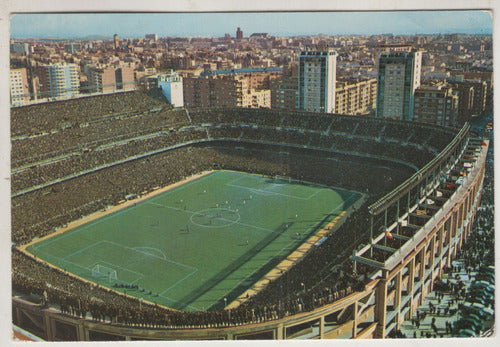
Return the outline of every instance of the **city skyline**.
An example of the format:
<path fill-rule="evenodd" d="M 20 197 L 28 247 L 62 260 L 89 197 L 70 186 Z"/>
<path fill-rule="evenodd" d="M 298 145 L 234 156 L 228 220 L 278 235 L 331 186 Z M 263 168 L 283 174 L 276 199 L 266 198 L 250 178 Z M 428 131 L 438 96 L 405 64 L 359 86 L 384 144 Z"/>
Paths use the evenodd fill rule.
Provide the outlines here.
<path fill-rule="evenodd" d="M 155 33 L 161 36 L 223 37 L 227 33 L 235 37 L 236 28 L 240 27 L 245 37 L 257 32 L 265 32 L 275 36 L 326 35 L 364 35 L 391 34 L 402 35 L 425 34 L 425 35 L 458 33 L 465 34 L 492 34 L 492 18 L 490 12 L 474 10 L 475 11 L 391 11 L 369 12 L 279 12 L 215 13 L 85 13 L 43 14 L 39 13 L 15 14 L 11 17 L 10 38 L 85 38 L 93 36 L 111 36 L 117 33 L 120 37 L 137 38 L 150 33 Z"/>

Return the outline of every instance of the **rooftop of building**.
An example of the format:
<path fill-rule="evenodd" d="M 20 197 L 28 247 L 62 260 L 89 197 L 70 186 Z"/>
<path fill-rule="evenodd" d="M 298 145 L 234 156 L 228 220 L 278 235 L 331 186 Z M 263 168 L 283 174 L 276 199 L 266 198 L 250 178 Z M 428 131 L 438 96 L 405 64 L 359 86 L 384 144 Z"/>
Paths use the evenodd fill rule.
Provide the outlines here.
<path fill-rule="evenodd" d="M 249 36 L 251 37 L 259 37 L 266 38 L 270 35 L 267 33 L 254 33 Z"/>
<path fill-rule="evenodd" d="M 449 88 L 450 86 L 445 82 L 440 81 L 440 82 L 428 84 L 423 84 L 416 90 L 424 91 L 428 91 L 426 90 L 433 91 L 437 91 Z"/>
<path fill-rule="evenodd" d="M 267 68 L 244 68 L 240 69 L 220 70 L 207 70 L 201 73 L 201 77 L 210 76 L 220 75 L 227 74 L 231 74 L 250 73 L 271 72 L 281 72 L 283 68 L 277 67 L 271 67 Z"/>
<path fill-rule="evenodd" d="M 333 54 L 337 54 L 335 50 L 332 48 L 324 48 L 326 49 L 318 50 L 305 50 L 300 52 L 300 56 L 307 56 L 324 55 L 324 56 Z"/>

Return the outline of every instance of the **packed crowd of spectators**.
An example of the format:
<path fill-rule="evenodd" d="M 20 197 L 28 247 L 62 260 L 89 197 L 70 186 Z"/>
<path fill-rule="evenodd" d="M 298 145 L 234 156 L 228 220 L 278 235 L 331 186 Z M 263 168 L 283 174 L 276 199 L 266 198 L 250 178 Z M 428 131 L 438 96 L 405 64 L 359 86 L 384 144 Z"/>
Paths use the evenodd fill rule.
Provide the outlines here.
<path fill-rule="evenodd" d="M 202 140 L 206 139 L 206 131 L 202 130 L 193 130 L 173 132 L 163 131 L 149 136 L 137 137 L 123 141 L 111 142 L 102 147 L 76 154 L 70 155 L 64 158 L 55 160 L 51 162 L 25 168 L 17 172 L 12 175 L 12 191 L 14 192 L 41 184 L 57 180 L 69 175 L 117 163 L 126 159 L 131 159 L 145 155 L 150 152 L 162 150 L 174 145 L 196 140 Z"/>
<path fill-rule="evenodd" d="M 415 171 L 406 165 L 392 163 L 390 169 L 378 156 L 399 159 L 420 167 L 440 151 L 453 136 L 451 131 L 439 129 L 433 133 L 423 126 L 414 127 L 367 119 L 360 123 L 341 116 L 336 117 L 263 110 L 212 110 L 191 112 L 154 109 L 163 105 L 156 96 L 145 97 L 137 92 L 98 97 L 87 108 L 83 99 L 66 101 L 64 106 L 47 104 L 14 109 L 13 136 L 21 136 L 13 144 L 13 163 L 25 165 L 41 159 L 35 155 L 45 152 L 49 158 L 92 147 L 92 150 L 20 171 L 12 176 L 13 192 L 72 174 L 184 142 L 203 139 L 225 140 L 182 147 L 95 171 L 14 197 L 12 201 L 12 239 L 15 245 L 24 244 L 92 213 L 117 204 L 131 194 L 138 196 L 153 189 L 171 184 L 197 173 L 214 168 L 239 170 L 273 176 L 277 175 L 360 191 L 367 194 L 364 204 L 322 243 L 314 248 L 299 262 L 260 292 L 235 309 L 200 312 L 176 312 L 121 295 L 102 287 L 75 279 L 65 272 L 43 264 L 13 248 L 13 287 L 18 292 L 35 294 L 44 298 L 45 304 L 57 305 L 63 313 L 126 324 L 149 326 L 218 326 L 235 325 L 278 318 L 309 310 L 339 299 L 363 287 L 363 281 L 352 275 L 351 263 L 347 261 L 354 247 L 366 241 L 368 214 L 366 207 L 409 177 Z M 264 145 L 270 142 L 276 144 L 295 144 L 302 149 Z M 360 158 L 342 152 L 359 152 L 369 157 Z M 45 133 L 32 139 L 21 137 Z M 307 147 L 324 149 L 325 151 L 307 150 Z M 234 142 L 247 139 L 256 143 Z M 72 126 L 60 128 L 65 121 Z M 25 155 L 30 155 L 31 160 L 23 161 Z M 422 150 L 424 145 L 433 150 Z M 381 138 L 392 139 L 386 143 Z"/>
<path fill-rule="evenodd" d="M 159 90 L 152 90 L 148 91 L 137 91 L 95 96 L 84 98 L 38 104 L 34 105 L 15 108 L 11 109 L 11 135 L 12 137 L 37 135 L 81 123 L 86 122 L 91 122 L 101 118 L 105 118 L 111 115 L 117 115 L 135 113 L 139 113 L 147 109 L 169 107 L 164 98 Z"/>
<path fill-rule="evenodd" d="M 90 124 L 84 123 L 77 124 L 59 131 L 52 131 L 44 135 L 13 140 L 12 145 L 12 164 L 14 168 L 23 165 L 35 163 L 69 153 L 79 153 L 112 143 L 161 132 L 168 133 L 174 127 L 180 127 L 186 123 L 186 114 L 179 110 L 165 110 L 155 111 L 143 110 L 143 113 L 133 113 L 125 115 L 117 115 L 101 119 Z M 33 148 L 38 149 L 33 152 Z"/>
<path fill-rule="evenodd" d="M 340 116 L 336 118 L 314 115 L 306 115 L 264 111 L 262 113 L 244 109 L 227 111 L 188 112 L 182 110 L 154 109 L 157 99 L 151 98 L 150 103 L 143 102 L 139 113 L 129 112 L 95 119 L 90 122 L 80 122 L 56 132 L 48 127 L 44 129 L 45 135 L 14 140 L 12 144 L 12 191 L 15 192 L 59 179 L 72 174 L 111 164 L 149 152 L 161 150 L 180 143 L 212 139 L 232 139 L 279 143 L 373 156 L 400 160 L 420 168 L 441 151 L 453 135 L 448 130 L 438 129 L 430 132 L 421 126 L 411 127 L 407 124 L 399 125 L 400 129 L 390 122 L 380 124 L 376 119 L 363 119 L 358 122 L 353 121 L 352 117 Z M 432 138 L 432 146 L 422 146 Z M 97 101 L 90 97 L 88 103 L 92 105 Z"/>

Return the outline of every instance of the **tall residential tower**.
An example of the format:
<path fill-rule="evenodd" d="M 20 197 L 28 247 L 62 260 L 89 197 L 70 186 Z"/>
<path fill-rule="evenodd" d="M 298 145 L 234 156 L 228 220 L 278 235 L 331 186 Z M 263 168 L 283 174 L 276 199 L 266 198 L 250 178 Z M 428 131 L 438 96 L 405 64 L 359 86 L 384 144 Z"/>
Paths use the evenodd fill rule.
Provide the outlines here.
<path fill-rule="evenodd" d="M 414 100 L 415 91 L 420 85 L 422 52 L 410 49 L 407 51 L 399 51 L 385 52 L 380 54 L 378 62 L 377 100 L 376 117 L 389 118 L 403 120 L 413 120 Z"/>
<path fill-rule="evenodd" d="M 67 99 L 77 96 L 79 93 L 80 82 L 79 84 L 79 73 L 76 64 L 51 64 L 49 65 L 43 65 L 38 68 L 39 79 L 40 83 L 40 98 Z"/>
<path fill-rule="evenodd" d="M 325 50 L 323 51 L 301 51 L 299 57 L 299 64 L 298 93 L 299 97 L 298 104 L 298 108 L 307 111 L 333 113 L 335 109 L 336 70 L 336 62 L 337 54 L 332 50 Z"/>

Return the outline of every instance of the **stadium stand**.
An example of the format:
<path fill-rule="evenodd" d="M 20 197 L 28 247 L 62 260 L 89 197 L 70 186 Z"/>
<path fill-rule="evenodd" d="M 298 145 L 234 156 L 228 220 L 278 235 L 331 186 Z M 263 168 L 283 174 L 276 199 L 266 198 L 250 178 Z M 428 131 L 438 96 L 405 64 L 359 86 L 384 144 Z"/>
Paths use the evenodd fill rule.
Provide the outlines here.
<path fill-rule="evenodd" d="M 61 314 L 119 326 L 171 329 L 236 327 L 273 321 L 313 311 L 366 290 L 371 282 L 367 275 L 370 267 L 360 263 L 355 273 L 350 258 L 352 251 L 371 241 L 367 228 L 370 218 L 368 207 L 398 186 L 441 153 L 457 134 L 457 129 L 432 127 L 424 125 L 367 118 L 271 110 L 231 109 L 189 110 L 174 110 L 163 101 L 160 92 L 130 92 L 22 107 L 12 109 L 12 283 L 14 292 L 43 308 L 57 308 Z M 321 243 L 287 271 L 236 308 L 196 312 L 179 312 L 122 295 L 100 286 L 79 280 L 62 270 L 53 268 L 18 250 L 19 246 L 51 233 L 73 221 L 119 203 L 131 194 L 138 196 L 155 188 L 169 185 L 192 175 L 215 167 L 291 178 L 366 192 L 367 200 Z M 43 339 L 90 339 L 68 329 L 62 338 L 40 330 Z M 100 336 L 95 332 L 95 339 L 123 338 L 119 333 Z M 377 249 L 373 257 L 381 261 L 386 258 L 383 249 Z M 336 313 L 332 321 L 342 324 L 347 319 Z M 281 338 L 277 335 L 256 335 L 258 337 Z M 292 329 L 286 335 L 296 334 Z M 187 333 L 180 338 L 190 338 Z"/>

